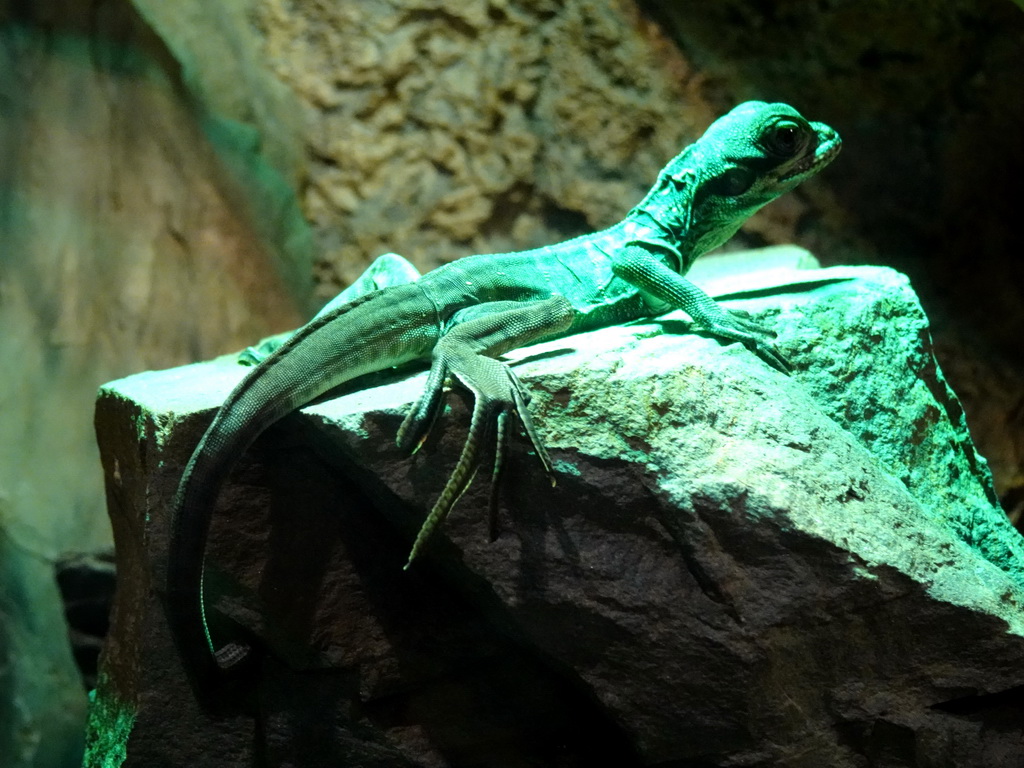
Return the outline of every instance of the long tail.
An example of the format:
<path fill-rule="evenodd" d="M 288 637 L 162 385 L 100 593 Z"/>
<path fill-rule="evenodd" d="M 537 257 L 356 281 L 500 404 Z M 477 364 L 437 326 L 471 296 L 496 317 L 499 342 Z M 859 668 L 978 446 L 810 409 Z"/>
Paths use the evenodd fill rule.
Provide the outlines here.
<path fill-rule="evenodd" d="M 252 371 L 236 386 L 216 415 L 187 464 L 173 502 L 166 579 L 167 609 L 170 630 L 197 692 L 208 690 L 222 671 L 233 666 L 248 654 L 248 647 L 234 642 L 219 646 L 209 631 L 204 609 L 203 576 L 206 543 L 213 510 L 221 488 L 233 465 L 260 433 L 282 417 L 351 378 L 428 355 L 438 337 L 433 306 L 418 286 L 412 284 L 370 293 L 310 322 Z"/>

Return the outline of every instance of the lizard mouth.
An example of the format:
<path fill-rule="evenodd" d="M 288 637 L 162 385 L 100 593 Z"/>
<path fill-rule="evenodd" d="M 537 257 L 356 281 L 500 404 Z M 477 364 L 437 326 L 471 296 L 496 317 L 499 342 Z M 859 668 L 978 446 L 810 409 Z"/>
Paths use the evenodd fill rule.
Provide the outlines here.
<path fill-rule="evenodd" d="M 842 143 L 838 134 L 833 130 L 824 126 L 816 126 L 819 137 L 819 141 L 813 152 L 800 160 L 793 166 L 787 174 L 781 177 L 779 181 L 787 181 L 797 178 L 802 178 L 812 175 L 832 161 L 841 149 Z"/>

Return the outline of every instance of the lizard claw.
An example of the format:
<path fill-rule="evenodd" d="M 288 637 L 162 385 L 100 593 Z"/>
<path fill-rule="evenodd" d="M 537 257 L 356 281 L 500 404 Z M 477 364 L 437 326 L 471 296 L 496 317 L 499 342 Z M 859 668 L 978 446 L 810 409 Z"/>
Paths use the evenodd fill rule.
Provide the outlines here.
<path fill-rule="evenodd" d="M 496 358 L 498 354 L 570 327 L 575 315 L 571 302 L 561 296 L 555 295 L 543 301 L 526 303 L 500 302 L 501 308 L 479 309 L 449 330 L 435 345 L 432 363 L 424 393 L 410 409 L 398 431 L 397 440 L 400 446 L 420 445 L 442 408 L 446 382 L 457 380 L 473 394 L 474 403 L 469 432 L 458 461 L 443 490 L 420 529 L 405 567 L 409 567 L 432 533 L 443 521 L 472 481 L 482 461 L 481 445 L 493 437 L 496 441 L 491 490 L 488 507 L 491 538 L 496 537 L 497 497 L 507 449 L 509 415 L 517 417 L 528 437 L 547 475 L 553 479 L 553 467 L 548 453 L 535 428 L 529 408 L 529 394 L 510 367 Z"/>
<path fill-rule="evenodd" d="M 400 449 L 407 451 L 411 454 L 415 454 L 425 442 L 443 407 L 443 396 L 446 391 L 447 371 L 436 365 L 431 368 L 422 396 L 410 407 L 396 435 L 396 443 Z"/>
<path fill-rule="evenodd" d="M 787 375 L 792 372 L 792 367 L 771 341 L 778 337 L 776 332 L 751 319 L 750 314 L 742 310 L 729 309 L 714 317 L 712 322 L 707 324 L 706 330 L 715 335 L 740 342 L 771 367 Z"/>
<path fill-rule="evenodd" d="M 735 309 L 727 309 L 726 313 L 732 323 L 745 330 L 758 335 L 768 337 L 773 339 L 777 338 L 777 333 L 773 330 L 754 320 L 752 314 L 745 310 Z"/>
<path fill-rule="evenodd" d="M 745 345 L 766 363 L 777 370 L 787 375 L 791 374 L 793 370 L 792 366 L 784 356 L 778 351 L 774 345 L 761 339 L 758 339 Z"/>
<path fill-rule="evenodd" d="M 537 431 L 528 408 L 526 392 L 518 378 L 507 364 L 493 359 L 478 358 L 474 360 L 476 370 L 472 379 L 456 370 L 456 377 L 474 394 L 474 405 L 469 431 L 460 456 L 445 486 L 419 531 L 404 568 L 408 569 L 438 526 L 442 524 L 456 503 L 472 482 L 483 460 L 482 446 L 493 437 L 495 441 L 495 451 L 488 505 L 489 534 L 492 541 L 497 537 L 498 499 L 508 446 L 508 427 L 509 415 L 518 418 L 539 459 L 546 474 L 553 480 L 553 467 L 547 450 Z M 400 443 L 425 423 L 428 413 L 440 411 L 441 389 L 427 391 L 408 413 L 400 431 Z M 486 373 L 481 375 L 480 367 L 486 367 Z"/>

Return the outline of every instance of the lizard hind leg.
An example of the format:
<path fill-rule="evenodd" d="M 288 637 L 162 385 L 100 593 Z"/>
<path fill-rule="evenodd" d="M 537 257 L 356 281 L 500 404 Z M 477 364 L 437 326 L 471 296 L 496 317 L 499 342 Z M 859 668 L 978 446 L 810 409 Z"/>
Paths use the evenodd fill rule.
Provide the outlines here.
<path fill-rule="evenodd" d="M 412 454 L 417 452 L 426 440 L 443 407 L 443 396 L 451 384 L 450 374 L 446 362 L 435 353 L 434 359 L 422 394 L 405 415 L 396 435 L 396 445 Z"/>
<path fill-rule="evenodd" d="M 474 405 L 468 433 L 458 460 L 443 489 L 419 531 L 405 566 L 406 570 L 422 550 L 432 533 L 444 522 L 451 510 L 471 484 L 485 457 L 488 444 L 493 440 L 495 444 L 495 454 L 488 508 L 489 528 L 493 540 L 496 531 L 497 493 L 507 450 L 507 423 L 510 415 L 518 417 L 547 473 L 551 475 L 551 465 L 547 451 L 530 418 L 521 384 L 507 364 L 490 358 L 477 358 L 472 366 L 465 366 L 473 371 L 471 376 L 466 376 L 461 365 L 456 367 L 455 376 L 473 395 Z"/>
<path fill-rule="evenodd" d="M 455 379 L 472 393 L 474 402 L 469 431 L 460 456 L 444 488 L 420 529 L 406 564 L 407 569 L 471 483 L 483 460 L 484 448 L 490 440 L 495 440 L 495 457 L 489 506 L 490 531 L 494 535 L 497 500 L 497 486 L 502 474 L 507 443 L 509 415 L 517 417 L 548 476 L 552 477 L 551 460 L 530 415 L 527 392 L 511 368 L 493 356 L 569 328 L 574 315 L 571 305 L 564 297 L 557 296 L 544 301 L 517 305 L 508 310 L 508 302 L 501 302 L 501 311 L 477 313 L 474 317 L 454 326 L 437 344 L 426 390 L 411 410 L 399 431 L 399 444 L 409 445 L 412 434 L 423 435 L 440 409 L 445 382 Z"/>
<path fill-rule="evenodd" d="M 374 291 L 393 286 L 414 282 L 422 276 L 412 263 L 397 253 L 385 253 L 375 259 L 367 269 L 352 283 L 333 298 L 315 315 L 314 319 L 326 314 L 351 301 Z M 245 366 L 255 366 L 270 355 L 294 334 L 293 330 L 265 338 L 239 353 L 238 363 Z"/>

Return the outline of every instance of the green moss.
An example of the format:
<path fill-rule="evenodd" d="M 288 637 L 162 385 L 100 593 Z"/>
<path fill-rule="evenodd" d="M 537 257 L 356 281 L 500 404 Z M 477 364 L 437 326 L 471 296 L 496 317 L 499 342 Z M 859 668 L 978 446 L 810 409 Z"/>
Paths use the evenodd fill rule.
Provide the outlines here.
<path fill-rule="evenodd" d="M 119 700 L 117 696 L 109 692 L 109 688 L 101 678 L 99 690 L 90 694 L 91 701 L 87 723 L 85 755 L 82 768 L 119 768 L 127 758 L 127 743 L 135 721 L 135 711 L 133 707 Z"/>

